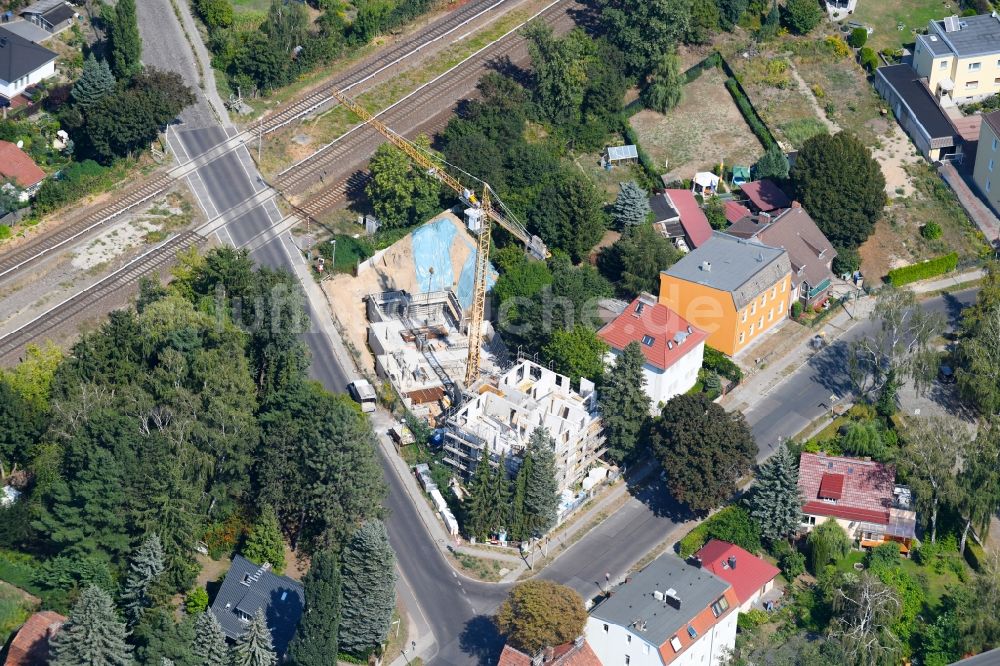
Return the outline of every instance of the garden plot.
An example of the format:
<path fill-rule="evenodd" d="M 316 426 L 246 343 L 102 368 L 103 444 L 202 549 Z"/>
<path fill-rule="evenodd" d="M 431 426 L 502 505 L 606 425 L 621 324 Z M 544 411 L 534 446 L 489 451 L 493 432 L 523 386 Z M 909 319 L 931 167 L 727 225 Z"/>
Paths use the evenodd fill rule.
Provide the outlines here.
<path fill-rule="evenodd" d="M 629 120 L 642 146 L 657 166 L 664 165 L 669 172 L 680 178 L 690 178 L 696 171 L 707 170 L 723 161 L 727 165 L 750 165 L 763 154 L 763 148 L 747 125 L 725 86 L 725 76 L 719 69 L 706 70 L 697 80 L 686 85 L 681 103 L 665 115 L 647 109 L 638 113 Z"/>
<path fill-rule="evenodd" d="M 729 60 L 749 98 L 765 123 L 771 130 L 777 140 L 788 150 L 800 148 L 803 142 L 814 135 L 826 131 L 826 126 L 817 116 L 810 99 L 802 92 L 794 78 L 788 61 L 776 53 L 765 53 L 758 56 L 743 58 L 738 54 Z"/>

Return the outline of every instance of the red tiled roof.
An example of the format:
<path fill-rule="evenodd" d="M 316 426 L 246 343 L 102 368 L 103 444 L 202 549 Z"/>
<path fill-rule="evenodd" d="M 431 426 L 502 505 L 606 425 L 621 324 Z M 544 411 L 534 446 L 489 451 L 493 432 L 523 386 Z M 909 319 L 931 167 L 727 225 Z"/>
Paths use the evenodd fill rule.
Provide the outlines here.
<path fill-rule="evenodd" d="M 671 201 L 673 208 L 677 210 L 680 217 L 680 221 L 686 235 L 690 240 L 695 249 L 705 243 L 712 236 L 712 230 L 707 218 L 691 192 L 684 189 L 666 189 L 665 193 Z"/>
<path fill-rule="evenodd" d="M 20 188 L 28 188 L 40 182 L 45 178 L 45 174 L 33 161 L 28 155 L 14 144 L 6 141 L 0 141 L 0 177 L 14 180 Z"/>
<path fill-rule="evenodd" d="M 724 204 L 724 211 L 727 221 L 732 224 L 745 217 L 750 215 L 751 211 L 743 205 L 733 201 L 726 201 Z"/>
<path fill-rule="evenodd" d="M 48 657 L 49 640 L 66 621 L 66 617 L 51 611 L 43 611 L 32 614 L 20 629 L 10 645 L 5 666 L 30 666 L 47 663 Z"/>
<path fill-rule="evenodd" d="M 735 545 L 721 540 L 712 539 L 695 554 L 701 559 L 702 566 L 732 585 L 740 604 L 744 603 L 765 585 L 776 577 L 781 572 L 778 568 Z M 730 557 L 735 557 L 736 569 L 729 566 Z"/>
<path fill-rule="evenodd" d="M 765 179 L 741 185 L 740 188 L 745 196 L 761 211 L 768 212 L 781 208 L 790 208 L 791 202 L 787 195 L 772 181 Z"/>
<path fill-rule="evenodd" d="M 615 319 L 604 326 L 597 334 L 612 348 L 621 352 L 630 342 L 639 342 L 647 362 L 661 370 L 666 370 L 707 338 L 707 333 L 691 325 L 679 315 L 660 303 L 649 300 L 649 296 L 637 298 Z"/>
<path fill-rule="evenodd" d="M 551 666 L 558 664 L 562 666 L 601 666 L 601 663 L 588 643 L 585 640 L 580 648 L 576 648 L 573 642 L 553 647 L 551 657 L 545 659 L 544 664 Z M 498 666 L 530 666 L 532 657 L 506 643 L 498 661 Z"/>
<path fill-rule="evenodd" d="M 803 512 L 807 514 L 826 516 L 884 524 L 889 524 L 889 509 L 894 505 L 895 471 L 893 466 L 866 460 L 820 454 L 802 453 L 800 457 L 799 474 L 799 487 L 804 503 Z M 825 493 L 836 492 L 835 479 L 838 475 L 842 479 L 839 498 L 827 497 Z M 832 502 L 822 500 L 825 498 L 837 500 Z"/>
<path fill-rule="evenodd" d="M 818 497 L 822 499 L 829 499 L 838 500 L 842 498 L 844 483 L 844 475 L 833 473 L 824 473 L 821 479 L 820 487 L 818 493 Z"/>

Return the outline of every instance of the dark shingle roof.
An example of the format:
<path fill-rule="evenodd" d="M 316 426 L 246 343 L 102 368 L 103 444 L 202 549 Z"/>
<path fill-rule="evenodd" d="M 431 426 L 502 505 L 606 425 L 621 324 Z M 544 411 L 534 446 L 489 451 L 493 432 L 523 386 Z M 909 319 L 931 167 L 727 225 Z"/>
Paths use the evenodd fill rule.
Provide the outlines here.
<path fill-rule="evenodd" d="M 876 71 L 893 89 L 915 116 L 930 138 L 953 137 L 956 133 L 955 128 L 949 121 L 927 88 L 921 81 L 916 71 L 908 64 L 895 65 L 879 67 Z"/>
<path fill-rule="evenodd" d="M 649 198 L 650 207 L 653 213 L 653 223 L 675 220 L 679 219 L 679 212 L 671 206 L 670 202 L 664 194 L 657 194 Z"/>
<path fill-rule="evenodd" d="M 54 26 L 58 25 L 63 22 L 73 19 L 77 13 L 73 7 L 64 3 L 45 12 L 42 16 L 48 23 Z"/>
<path fill-rule="evenodd" d="M 240 613 L 250 618 L 262 607 L 272 636 L 274 648 L 278 654 L 284 654 L 293 636 L 304 607 L 304 592 L 301 584 L 287 577 L 278 575 L 238 555 L 233 558 L 232 564 L 212 605 L 212 611 L 229 639 L 238 639 L 246 630 L 247 623 L 241 619 Z"/>
<path fill-rule="evenodd" d="M 14 33 L 0 27 L 0 79 L 9 83 L 17 80 L 23 77 L 55 59 L 57 54 Z"/>

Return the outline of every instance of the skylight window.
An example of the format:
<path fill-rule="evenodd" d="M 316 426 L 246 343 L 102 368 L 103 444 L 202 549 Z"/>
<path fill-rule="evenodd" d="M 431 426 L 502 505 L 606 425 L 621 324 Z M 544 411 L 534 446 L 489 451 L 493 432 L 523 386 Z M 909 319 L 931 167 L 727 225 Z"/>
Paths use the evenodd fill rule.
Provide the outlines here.
<path fill-rule="evenodd" d="M 682 646 L 680 640 L 677 636 L 673 636 L 670 640 L 670 644 L 675 652 L 681 652 Z"/>
<path fill-rule="evenodd" d="M 644 335 L 642 339 L 642 344 L 648 347 L 651 347 L 655 341 L 654 337 L 648 335 Z"/>
<path fill-rule="evenodd" d="M 687 628 L 687 632 L 690 638 L 695 639 L 698 635 L 697 631 L 692 625 L 688 625 Z"/>

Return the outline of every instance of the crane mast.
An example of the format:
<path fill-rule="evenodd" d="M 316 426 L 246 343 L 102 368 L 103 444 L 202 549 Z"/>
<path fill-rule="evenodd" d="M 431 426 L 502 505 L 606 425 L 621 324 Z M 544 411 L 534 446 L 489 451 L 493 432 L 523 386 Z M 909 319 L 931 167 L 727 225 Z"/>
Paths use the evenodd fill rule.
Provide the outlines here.
<path fill-rule="evenodd" d="M 477 198 L 476 193 L 446 171 L 443 166 L 422 151 L 410 141 L 387 126 L 339 90 L 335 90 L 331 93 L 342 104 L 382 135 L 393 145 L 401 150 L 414 162 L 458 194 L 475 209 L 473 218 L 479 220 L 475 228 L 470 227 L 477 239 L 477 250 L 472 301 L 469 314 L 468 335 L 469 350 L 465 378 L 466 387 L 470 386 L 478 379 L 481 359 L 482 331 L 485 309 L 492 224 L 495 222 L 525 244 L 527 251 L 537 259 L 548 258 L 549 253 L 543 241 L 537 236 L 531 235 L 522 224 L 493 207 L 493 199 L 498 200 L 487 183 L 483 182 L 481 197 Z"/>

